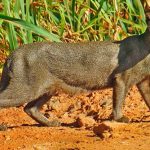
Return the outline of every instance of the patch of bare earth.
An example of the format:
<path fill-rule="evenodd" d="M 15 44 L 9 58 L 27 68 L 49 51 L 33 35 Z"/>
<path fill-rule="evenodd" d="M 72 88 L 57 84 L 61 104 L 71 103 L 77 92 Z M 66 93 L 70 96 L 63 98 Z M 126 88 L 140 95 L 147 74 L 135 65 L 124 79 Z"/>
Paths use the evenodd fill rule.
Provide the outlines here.
<path fill-rule="evenodd" d="M 0 131 L 0 150 L 67 150 L 132 150 L 149 150 L 150 144 L 150 112 L 144 102 L 137 89 L 134 86 L 126 99 L 125 105 L 123 110 L 125 115 L 128 116 L 132 123 L 127 124 L 123 123 L 117 123 L 109 119 L 112 109 L 112 90 L 110 89 L 85 94 L 74 97 L 69 97 L 68 95 L 62 94 L 52 98 L 50 102 L 46 106 L 45 104 L 42 111 L 49 119 L 54 118 L 58 118 L 64 125 L 60 127 L 44 127 L 40 126 L 23 112 L 23 107 L 16 108 L 0 109 L 0 124 L 7 124 L 8 128 L 6 131 Z"/>

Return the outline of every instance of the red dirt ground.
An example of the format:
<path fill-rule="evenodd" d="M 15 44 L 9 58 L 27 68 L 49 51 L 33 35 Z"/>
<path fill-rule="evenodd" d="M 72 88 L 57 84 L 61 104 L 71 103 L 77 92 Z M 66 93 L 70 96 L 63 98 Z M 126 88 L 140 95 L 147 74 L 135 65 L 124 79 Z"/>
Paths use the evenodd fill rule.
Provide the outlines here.
<path fill-rule="evenodd" d="M 150 150 L 150 112 L 145 104 L 136 87 L 134 87 L 129 93 L 126 99 L 125 105 L 123 109 L 125 115 L 129 117 L 131 123 L 127 124 L 123 123 L 118 123 L 108 120 L 112 110 L 112 90 L 110 89 L 99 91 L 94 92 L 91 94 L 86 94 L 73 97 L 63 94 L 52 98 L 48 104 L 43 107 L 42 111 L 48 118 L 57 118 L 66 125 L 59 127 L 44 127 L 40 126 L 23 112 L 23 106 L 18 108 L 0 109 L 0 124 L 7 124 L 8 128 L 6 131 L 0 131 L 0 150 L 136 150 Z"/>

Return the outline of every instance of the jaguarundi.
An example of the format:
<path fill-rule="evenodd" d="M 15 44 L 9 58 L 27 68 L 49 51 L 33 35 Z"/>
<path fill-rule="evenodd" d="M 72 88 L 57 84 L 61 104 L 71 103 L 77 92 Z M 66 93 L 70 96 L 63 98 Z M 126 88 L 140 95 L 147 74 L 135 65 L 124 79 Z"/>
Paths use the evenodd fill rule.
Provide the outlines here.
<path fill-rule="evenodd" d="M 84 92 L 87 90 L 91 90 L 91 91 L 104 88 L 113 87 L 113 118 L 117 121 L 127 122 L 128 120 L 122 113 L 122 106 L 128 91 L 133 85 L 136 85 L 141 93 L 148 107 L 150 108 L 150 30 L 149 26 L 143 34 L 129 37 L 119 42 L 94 42 L 72 43 L 55 43 L 43 42 L 23 45 L 16 50 L 9 56 L 4 65 L 0 86 L 0 108 L 19 106 L 27 103 L 24 109 L 25 112 L 39 123 L 46 126 L 56 126 L 60 123 L 56 121 L 50 121 L 39 111 L 43 104 L 44 104 L 54 95 L 58 92 L 62 91 L 73 94 L 80 92 Z"/>

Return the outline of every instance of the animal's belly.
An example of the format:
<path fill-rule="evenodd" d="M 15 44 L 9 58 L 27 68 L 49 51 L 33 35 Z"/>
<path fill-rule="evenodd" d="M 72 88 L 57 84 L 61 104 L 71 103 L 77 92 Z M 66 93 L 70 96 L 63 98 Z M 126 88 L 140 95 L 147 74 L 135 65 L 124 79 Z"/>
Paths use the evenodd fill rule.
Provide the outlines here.
<path fill-rule="evenodd" d="M 82 68 L 78 69 L 73 69 L 73 68 L 68 70 L 64 69 L 59 69 L 54 71 L 50 71 L 52 74 L 54 76 L 61 80 L 65 83 L 70 86 L 83 88 L 84 89 L 92 90 L 95 89 L 99 89 L 105 87 L 110 86 L 112 78 L 113 78 L 112 73 L 114 71 L 107 68 L 104 69 L 106 70 L 99 69 L 101 70 L 96 70 L 92 69 L 90 70 L 86 70 Z"/>

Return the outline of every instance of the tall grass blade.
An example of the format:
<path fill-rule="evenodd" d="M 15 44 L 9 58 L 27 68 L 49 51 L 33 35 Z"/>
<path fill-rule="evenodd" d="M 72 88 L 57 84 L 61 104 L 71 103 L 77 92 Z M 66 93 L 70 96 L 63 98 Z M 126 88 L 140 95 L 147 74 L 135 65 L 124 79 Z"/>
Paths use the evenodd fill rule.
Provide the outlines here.
<path fill-rule="evenodd" d="M 20 19 L 14 18 L 7 16 L 6 16 L 2 14 L 0 14 L 0 18 L 7 22 L 8 22 L 15 25 L 19 27 L 23 27 L 25 29 L 33 32 L 39 35 L 49 39 L 50 40 L 58 42 L 60 42 L 59 37 L 56 35 L 52 33 L 50 33 L 44 29 L 33 24 L 27 22 Z"/>
<path fill-rule="evenodd" d="M 7 27 L 8 33 L 8 37 L 10 49 L 12 51 L 18 47 L 17 37 L 16 34 L 14 26 L 12 24 L 8 24 L 6 25 Z M 11 16 L 10 9 L 10 2 L 7 0 L 3 0 L 4 8 L 5 11 L 4 12 L 5 14 Z"/>
<path fill-rule="evenodd" d="M 31 23 L 30 16 L 30 1 L 32 2 L 32 0 L 28 0 L 26 0 L 25 7 L 26 5 L 26 21 L 29 23 Z M 32 33 L 29 29 L 27 32 L 27 35 L 28 43 L 32 43 L 33 41 Z"/>

